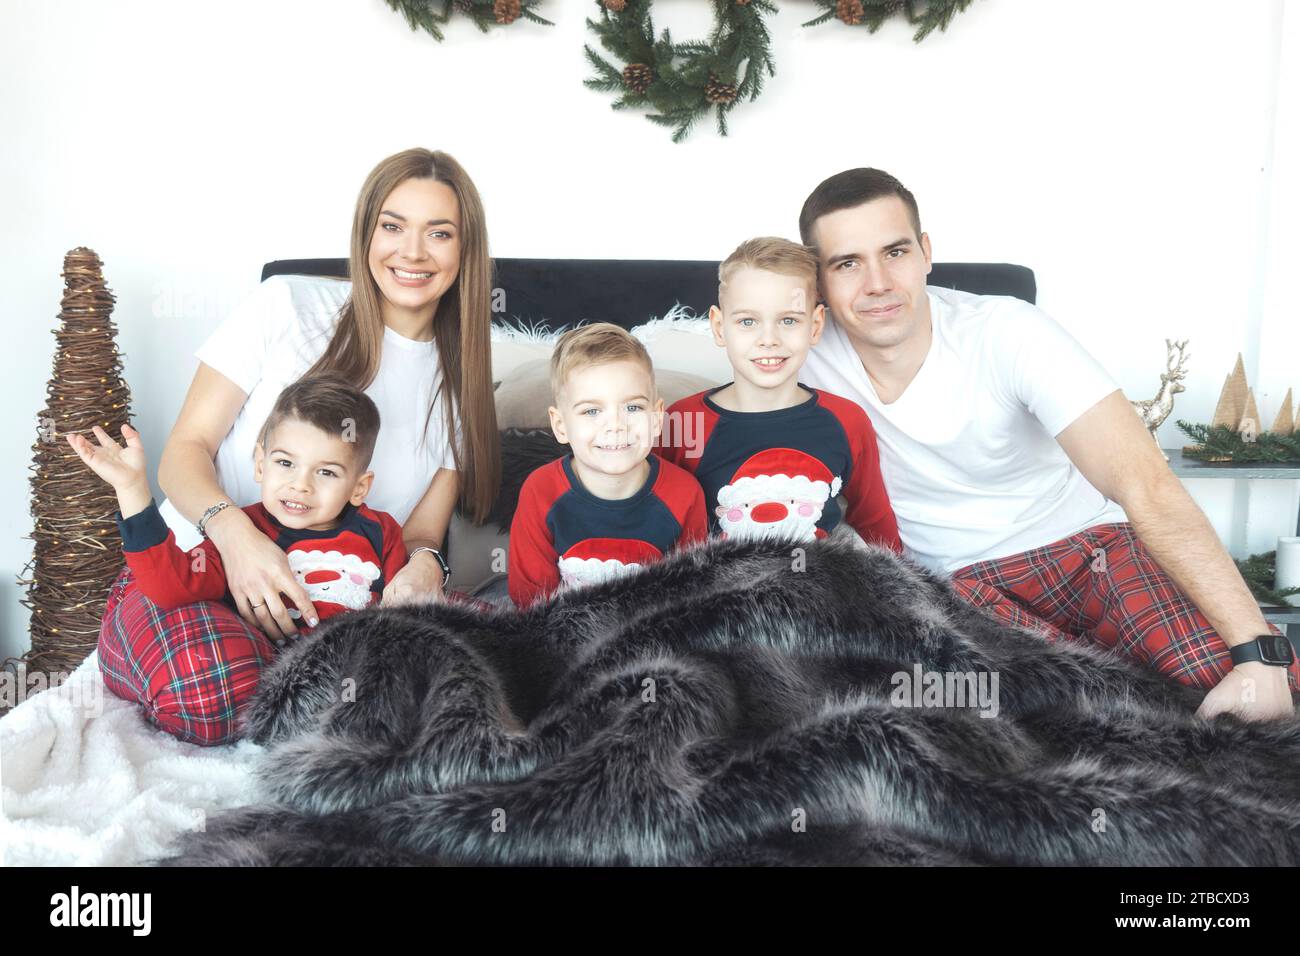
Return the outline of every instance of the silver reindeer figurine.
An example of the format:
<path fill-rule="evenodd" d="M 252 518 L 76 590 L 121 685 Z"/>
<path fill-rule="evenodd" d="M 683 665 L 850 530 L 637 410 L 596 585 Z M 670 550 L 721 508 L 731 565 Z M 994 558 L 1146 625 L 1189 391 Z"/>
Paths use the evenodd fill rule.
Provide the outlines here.
<path fill-rule="evenodd" d="M 1161 386 L 1154 399 L 1130 402 L 1151 434 L 1159 449 L 1157 430 L 1172 412 L 1175 395 L 1186 390 L 1181 381 L 1186 375 L 1184 364 L 1190 356 L 1185 350 L 1189 340 L 1177 341 L 1166 340 L 1167 352 L 1167 370 L 1160 375 Z"/>

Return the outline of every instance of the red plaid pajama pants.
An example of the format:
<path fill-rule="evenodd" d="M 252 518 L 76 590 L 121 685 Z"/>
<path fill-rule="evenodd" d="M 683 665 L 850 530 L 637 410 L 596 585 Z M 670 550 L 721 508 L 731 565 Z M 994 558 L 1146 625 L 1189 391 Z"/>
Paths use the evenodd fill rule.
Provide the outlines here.
<path fill-rule="evenodd" d="M 1013 556 L 980 562 L 954 572 L 951 583 L 962 598 L 1014 626 L 1040 632 L 1051 640 L 1085 640 L 1103 646 L 1179 682 L 1202 689 L 1212 689 L 1233 667 L 1227 646 L 1206 619 L 1158 566 L 1127 522 L 1095 526 L 1063 540 Z M 1293 661 L 1288 675 L 1293 694 L 1300 689 L 1300 662 Z"/>
<path fill-rule="evenodd" d="M 107 688 L 118 697 L 141 705 L 146 721 L 184 741 L 202 745 L 223 745 L 239 740 L 238 719 L 250 702 L 264 667 L 273 661 L 279 650 L 260 630 L 248 626 L 232 607 L 222 602 L 203 601 L 163 611 L 137 589 L 129 566 L 124 566 L 109 591 L 97 646 L 99 667 Z M 490 607 L 454 589 L 447 598 L 480 607 Z"/>

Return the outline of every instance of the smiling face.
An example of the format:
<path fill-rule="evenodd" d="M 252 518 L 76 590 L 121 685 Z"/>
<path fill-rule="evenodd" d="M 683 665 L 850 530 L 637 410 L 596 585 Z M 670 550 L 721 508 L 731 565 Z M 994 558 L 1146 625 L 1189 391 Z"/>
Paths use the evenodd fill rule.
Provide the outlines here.
<path fill-rule="evenodd" d="M 889 196 L 820 216 L 812 226 L 811 236 L 818 253 L 821 290 L 834 318 L 854 341 L 871 349 L 894 349 L 928 329 L 929 307 L 925 289 L 932 262 L 928 234 L 916 235 L 905 203 L 897 196 Z"/>
<path fill-rule="evenodd" d="M 816 303 L 815 290 L 801 277 L 743 266 L 732 272 L 720 294 L 721 304 L 711 308 L 709 315 L 716 344 L 725 348 L 737 379 L 759 389 L 778 389 L 793 385 L 810 349 L 820 338 L 824 322 L 824 308 Z"/>
<path fill-rule="evenodd" d="M 346 504 L 360 505 L 368 493 L 375 474 L 371 471 L 359 473 L 351 455 L 356 443 L 345 441 L 341 435 L 332 435 L 300 420 L 287 418 L 278 423 L 267 438 L 268 450 L 259 441 L 255 451 L 255 478 L 262 487 L 262 503 L 270 515 L 286 527 L 297 529 L 328 530 L 337 526 L 339 516 Z"/>
<path fill-rule="evenodd" d="M 461 254 L 459 205 L 454 192 L 448 185 L 431 178 L 411 178 L 402 182 L 384 199 L 367 255 L 370 271 L 379 287 L 385 324 L 399 329 L 430 326 L 438 301 L 455 281 L 459 273 Z"/>
<path fill-rule="evenodd" d="M 584 366 L 571 372 L 556 397 L 557 405 L 548 409 L 556 440 L 571 444 L 574 460 L 594 473 L 612 478 L 626 475 L 639 468 L 646 459 L 661 427 L 663 399 L 652 400 L 654 388 L 651 374 L 638 362 L 626 360 Z"/>

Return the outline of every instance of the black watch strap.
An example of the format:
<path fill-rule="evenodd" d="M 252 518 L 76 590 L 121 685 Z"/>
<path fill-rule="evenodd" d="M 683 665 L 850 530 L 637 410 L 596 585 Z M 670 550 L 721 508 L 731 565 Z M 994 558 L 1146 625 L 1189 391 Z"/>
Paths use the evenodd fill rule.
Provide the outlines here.
<path fill-rule="evenodd" d="M 1269 634 L 1259 636 L 1249 643 L 1241 644 L 1230 648 L 1230 653 L 1234 664 L 1238 664 L 1257 661 L 1276 666 L 1289 666 L 1294 658 L 1294 652 L 1289 640 L 1282 636 Z"/>
<path fill-rule="evenodd" d="M 442 585 L 444 589 L 448 586 L 451 578 L 451 568 L 441 552 L 437 549 L 425 546 L 421 546 L 416 548 L 408 555 L 408 559 L 423 551 L 427 551 L 433 555 L 444 575 L 444 579 Z"/>

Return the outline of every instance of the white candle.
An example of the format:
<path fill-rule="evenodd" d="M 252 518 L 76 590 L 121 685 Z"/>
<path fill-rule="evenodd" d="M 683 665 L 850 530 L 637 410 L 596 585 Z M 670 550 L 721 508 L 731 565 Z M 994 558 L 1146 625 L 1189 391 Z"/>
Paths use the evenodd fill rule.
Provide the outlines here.
<path fill-rule="evenodd" d="M 1300 587 L 1300 536 L 1279 537 L 1276 554 L 1275 575 L 1275 589 L 1280 590 L 1293 587 Z M 1288 600 L 1291 605 L 1300 606 L 1300 595 L 1292 595 Z"/>

